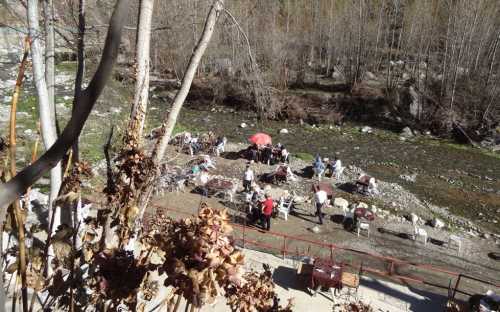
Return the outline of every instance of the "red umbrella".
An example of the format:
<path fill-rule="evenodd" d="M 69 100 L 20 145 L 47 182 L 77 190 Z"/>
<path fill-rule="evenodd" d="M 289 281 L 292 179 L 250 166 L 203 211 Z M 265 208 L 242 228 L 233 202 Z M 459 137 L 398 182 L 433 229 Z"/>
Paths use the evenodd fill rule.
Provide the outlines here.
<path fill-rule="evenodd" d="M 259 145 L 261 145 L 272 144 L 272 140 L 270 136 L 268 134 L 262 133 L 256 133 L 248 138 L 248 140 L 252 143 Z"/>

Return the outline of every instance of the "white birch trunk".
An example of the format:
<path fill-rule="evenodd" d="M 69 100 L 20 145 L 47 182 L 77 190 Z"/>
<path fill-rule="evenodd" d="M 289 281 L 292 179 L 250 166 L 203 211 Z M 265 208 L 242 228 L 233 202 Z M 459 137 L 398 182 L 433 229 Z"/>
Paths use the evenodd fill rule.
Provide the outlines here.
<path fill-rule="evenodd" d="M 51 110 L 52 115 L 53 113 L 52 119 L 55 121 L 56 120 L 54 103 L 55 101 L 55 48 L 54 27 L 53 23 L 54 15 L 53 0 L 44 0 L 45 30 L 45 75 L 47 86 L 49 103 Z"/>
<path fill-rule="evenodd" d="M 43 54 L 42 48 L 40 42 L 41 33 L 39 27 L 39 17 L 38 0 L 28 0 L 28 16 L 29 34 L 32 41 L 31 46 L 31 51 L 33 67 L 33 76 L 38 98 L 39 109 L 42 137 L 46 151 L 53 145 L 57 138 L 54 114 L 50 104 L 49 95 L 44 73 Z M 61 167 L 60 162 L 50 170 L 50 182 L 49 207 L 49 222 L 52 217 L 52 203 L 57 196 L 61 185 Z M 54 214 L 54 223 L 53 230 L 55 230 L 60 223 L 60 208 L 56 207 Z"/>
<path fill-rule="evenodd" d="M 215 0 L 207 16 L 201 37 L 192 54 L 189 63 L 182 80 L 181 87 L 175 96 L 171 110 L 162 125 L 162 135 L 157 142 L 152 155 L 154 164 L 158 166 L 164 156 L 180 111 L 187 96 L 199 63 L 210 41 L 219 15 L 223 8 L 224 0 Z M 140 216 L 137 220 L 138 223 L 142 218 L 146 207 L 149 201 L 152 191 L 152 183 L 141 192 L 139 201 Z"/>
<path fill-rule="evenodd" d="M 130 130 L 130 134 L 134 135 L 139 141 L 142 137 L 148 101 L 149 91 L 150 52 L 151 26 L 154 4 L 154 0 L 141 0 L 140 13 L 138 24 L 138 28 L 136 50 L 136 62 L 137 70 L 134 101 L 132 108 L 129 130 Z"/>
<path fill-rule="evenodd" d="M 172 133 L 182 106 L 187 96 L 199 63 L 209 43 L 213 33 L 217 19 L 223 8 L 223 0 L 215 0 L 213 5 L 206 20 L 202 35 L 192 55 L 187 69 L 184 75 L 180 89 L 176 95 L 170 112 L 163 126 L 164 130 L 163 134 L 159 140 L 155 149 L 153 157 L 155 164 L 159 164 L 163 158 Z"/>

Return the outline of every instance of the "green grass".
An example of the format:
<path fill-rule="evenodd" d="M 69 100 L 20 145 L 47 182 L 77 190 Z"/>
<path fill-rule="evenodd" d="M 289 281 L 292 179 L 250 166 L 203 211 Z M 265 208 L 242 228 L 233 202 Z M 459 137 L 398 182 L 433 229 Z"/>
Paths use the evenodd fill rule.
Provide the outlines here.
<path fill-rule="evenodd" d="M 75 73 L 77 68 L 77 63 L 75 62 L 61 62 L 55 65 L 57 71 L 60 72 Z"/>
<path fill-rule="evenodd" d="M 314 160 L 314 156 L 311 154 L 303 152 L 300 152 L 293 155 L 293 156 L 304 161 L 312 161 Z"/>

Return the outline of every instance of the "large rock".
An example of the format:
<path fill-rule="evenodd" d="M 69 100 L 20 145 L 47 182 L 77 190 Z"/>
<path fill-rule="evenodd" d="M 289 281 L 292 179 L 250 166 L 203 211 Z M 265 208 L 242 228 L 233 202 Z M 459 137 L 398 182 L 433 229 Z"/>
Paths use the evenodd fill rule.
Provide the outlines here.
<path fill-rule="evenodd" d="M 335 198 L 333 204 L 336 208 L 340 208 L 344 210 L 348 208 L 349 204 L 350 203 L 346 200 L 342 198 L 338 197 L 339 198 Z"/>
<path fill-rule="evenodd" d="M 369 207 L 366 203 L 362 202 L 360 202 L 357 204 L 357 208 L 363 208 L 368 209 Z"/>
<path fill-rule="evenodd" d="M 410 138 L 414 136 L 413 132 L 409 127 L 405 127 L 405 129 L 404 127 L 401 133 L 401 136 L 405 138 Z"/>
<path fill-rule="evenodd" d="M 416 225 L 418 223 L 419 219 L 419 218 L 415 213 L 411 213 L 409 217 L 409 221 L 414 225 Z"/>
<path fill-rule="evenodd" d="M 410 86 L 409 91 L 410 96 L 411 98 L 411 102 L 409 107 L 409 111 L 411 115 L 415 118 L 417 118 L 422 110 L 422 101 L 420 100 L 420 96 L 413 86 Z"/>
<path fill-rule="evenodd" d="M 377 78 L 372 72 L 368 71 L 366 72 L 365 73 L 365 78 L 368 80 L 375 80 Z"/>
<path fill-rule="evenodd" d="M 46 194 L 40 192 L 38 188 L 32 188 L 29 193 L 30 199 L 30 201 L 36 201 L 40 204 L 42 205 L 46 205 L 48 204 L 49 196 Z"/>
<path fill-rule="evenodd" d="M 243 128 L 247 128 L 248 127 L 246 123 L 244 122 L 240 124 L 240 127 Z"/>
<path fill-rule="evenodd" d="M 317 234 L 321 232 L 321 228 L 320 230 L 319 226 L 315 225 L 317 226 L 315 226 L 310 229 L 313 233 Z"/>
<path fill-rule="evenodd" d="M 373 133 L 373 129 L 372 128 L 368 126 L 365 126 L 361 128 L 361 132 L 364 133 Z"/>
<path fill-rule="evenodd" d="M 290 132 L 286 129 L 282 129 L 278 132 L 281 134 L 287 134 Z"/>
<path fill-rule="evenodd" d="M 437 218 L 435 218 L 431 221 L 431 225 L 435 228 L 439 229 L 443 228 L 445 224 L 444 223 L 443 221 Z"/>

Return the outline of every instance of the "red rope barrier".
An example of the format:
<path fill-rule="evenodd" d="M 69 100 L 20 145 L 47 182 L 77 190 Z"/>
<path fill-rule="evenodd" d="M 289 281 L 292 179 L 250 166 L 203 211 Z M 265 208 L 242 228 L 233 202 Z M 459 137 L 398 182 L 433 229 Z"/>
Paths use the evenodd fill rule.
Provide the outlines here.
<path fill-rule="evenodd" d="M 311 244 L 319 247 L 323 249 L 327 249 L 331 252 L 332 249 L 336 249 L 367 256 L 380 260 L 389 262 L 393 265 L 405 265 L 412 266 L 419 269 L 442 273 L 455 277 L 458 277 L 461 273 L 456 272 L 433 266 L 426 264 L 415 263 L 391 257 L 341 246 L 334 244 L 316 241 L 272 231 L 266 231 L 264 235 L 270 235 L 283 238 L 285 242 L 281 248 L 255 241 L 247 238 L 237 239 L 243 243 L 243 245 L 248 244 L 267 249 L 279 251 L 282 254 L 296 254 L 302 256 L 311 256 L 307 253 L 294 253 L 287 249 L 286 241 L 297 241 Z M 362 270 L 369 272 L 396 280 L 405 280 L 420 283 L 426 283 L 425 280 L 393 274 L 364 266 Z M 160 210 L 167 211 L 189 216 L 195 216 L 196 212 L 190 213 L 185 211 L 169 208 L 154 204 L 150 205 Z M 236 223 L 230 222 L 233 227 L 241 229 L 244 231 L 252 231 L 261 234 L 261 230 Z M 494 287 L 500 288 L 500 284 L 491 283 L 496 286 Z"/>

